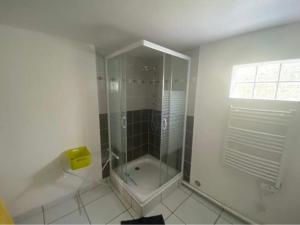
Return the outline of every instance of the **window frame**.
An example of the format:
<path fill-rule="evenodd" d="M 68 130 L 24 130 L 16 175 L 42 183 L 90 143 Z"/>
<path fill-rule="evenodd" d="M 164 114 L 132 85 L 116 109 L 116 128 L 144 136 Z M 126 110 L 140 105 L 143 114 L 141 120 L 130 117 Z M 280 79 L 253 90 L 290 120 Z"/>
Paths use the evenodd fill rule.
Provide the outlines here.
<path fill-rule="evenodd" d="M 300 102 L 300 97 L 297 99 L 291 100 L 293 99 L 277 99 L 278 95 L 279 84 L 282 83 L 296 83 L 300 84 L 300 78 L 299 81 L 291 81 L 293 80 L 285 81 L 280 81 L 282 73 L 282 65 L 289 63 L 300 63 L 300 58 L 295 59 L 280 60 L 272 61 L 266 61 L 254 63 L 244 64 L 233 65 L 232 70 L 230 83 L 229 98 L 232 99 L 237 99 L 258 100 L 279 101 L 296 102 Z M 276 81 L 257 81 L 258 74 L 258 70 L 259 66 L 265 65 L 267 64 L 279 64 L 279 72 L 278 77 Z M 274 96 L 273 98 L 255 98 L 255 92 L 256 84 L 275 84 L 276 86 Z M 254 80 L 252 81 L 234 81 L 235 71 L 237 69 L 240 67 L 247 67 L 247 66 L 251 67 L 255 67 L 255 71 Z M 238 97 L 232 96 L 233 92 L 233 86 L 237 84 L 253 84 L 252 89 L 251 97 Z"/>

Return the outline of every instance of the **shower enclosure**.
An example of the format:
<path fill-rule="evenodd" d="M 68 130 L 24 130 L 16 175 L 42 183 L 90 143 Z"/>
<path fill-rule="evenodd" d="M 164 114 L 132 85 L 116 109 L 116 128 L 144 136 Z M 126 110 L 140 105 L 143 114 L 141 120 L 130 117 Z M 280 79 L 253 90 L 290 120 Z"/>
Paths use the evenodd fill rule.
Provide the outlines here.
<path fill-rule="evenodd" d="M 111 168 L 111 176 L 128 192 L 130 196 L 141 204 L 145 203 L 152 197 L 160 193 L 171 182 L 181 179 L 183 165 L 185 134 L 185 128 L 190 58 L 182 54 L 143 40 L 124 48 L 112 54 L 106 58 L 106 69 L 109 133 Z"/>

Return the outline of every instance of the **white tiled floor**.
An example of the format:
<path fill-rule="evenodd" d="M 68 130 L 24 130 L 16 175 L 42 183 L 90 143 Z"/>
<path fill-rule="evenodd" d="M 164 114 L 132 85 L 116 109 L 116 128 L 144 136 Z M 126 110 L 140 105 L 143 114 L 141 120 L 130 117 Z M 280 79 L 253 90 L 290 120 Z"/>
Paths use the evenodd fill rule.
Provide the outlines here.
<path fill-rule="evenodd" d="M 221 214 L 221 215 L 217 223 L 222 224 L 240 224 L 244 222 L 241 222 L 241 220 L 233 215 L 225 211 Z"/>
<path fill-rule="evenodd" d="M 168 219 L 164 222 L 167 224 L 184 224 L 184 222 L 178 218 L 175 214 L 172 214 L 172 215 L 168 217 Z"/>
<path fill-rule="evenodd" d="M 125 220 L 130 220 L 134 218 L 128 213 L 130 212 L 126 211 L 125 212 L 118 216 L 108 223 L 108 224 L 112 225 L 116 225 L 121 223 L 119 222 Z"/>
<path fill-rule="evenodd" d="M 199 194 L 193 193 L 190 197 L 194 199 L 205 206 L 216 213 L 217 214 L 219 215 L 221 213 L 222 209 L 220 207 L 204 198 L 205 197 L 200 196 Z"/>
<path fill-rule="evenodd" d="M 108 186 L 100 185 L 88 191 L 80 194 L 81 198 L 81 199 L 84 204 L 87 204 L 100 198 L 106 194 L 112 192 L 111 188 Z"/>
<path fill-rule="evenodd" d="M 95 201 L 85 206 L 88 216 L 89 217 L 92 224 L 105 224 L 107 223 L 114 218 L 123 213 L 127 210 L 126 209 L 121 202 L 113 192 L 110 193 Z"/>
<path fill-rule="evenodd" d="M 57 220 L 55 220 L 54 224 L 89 224 L 89 223 L 88 219 L 84 211 L 82 211 L 76 210 L 76 211 L 64 216 Z"/>
<path fill-rule="evenodd" d="M 214 224 L 218 217 L 218 214 L 217 214 L 192 198 L 188 198 L 174 213 L 186 223 L 189 224 L 195 224 L 199 223 L 202 224 Z"/>
<path fill-rule="evenodd" d="M 48 224 L 55 222 L 55 220 L 56 220 L 68 214 L 77 210 L 78 210 L 78 206 L 76 201 L 74 197 L 72 196 L 70 196 L 70 198 L 63 201 L 54 205 L 51 204 L 51 206 L 44 207 L 45 209 L 45 222 Z"/>
<path fill-rule="evenodd" d="M 161 203 L 158 205 L 146 215 L 146 217 L 148 216 L 152 216 L 162 214 L 164 218 L 168 218 L 172 213 L 171 210 L 170 210 L 165 206 Z"/>
<path fill-rule="evenodd" d="M 60 202 L 43 207 L 44 210 L 41 210 L 21 218 L 23 219 L 16 220 L 16 223 L 31 224 L 42 223 L 51 224 L 49 223 L 60 224 L 120 224 L 120 221 L 136 218 L 136 215 L 132 208 L 126 209 L 117 196 L 109 186 L 104 186 L 102 185 L 80 194 L 79 202 L 81 202 L 81 206 L 79 207 L 74 197 L 71 197 Z M 243 222 L 225 211 L 221 208 L 212 203 L 183 186 L 181 186 L 163 198 L 162 202 L 158 205 L 145 216 L 149 216 L 162 214 L 165 220 L 166 224 L 241 224 Z"/>
<path fill-rule="evenodd" d="M 18 224 L 42 224 L 44 223 L 44 219 L 42 209 L 41 207 L 40 210 L 35 211 L 37 212 L 31 213 L 29 215 L 25 215 L 24 218 L 22 215 L 22 218 L 17 219 L 16 218 L 14 222 Z"/>
<path fill-rule="evenodd" d="M 163 204 L 167 206 L 171 211 L 173 211 L 185 200 L 189 197 L 189 194 L 188 194 L 182 190 L 178 188 L 177 189 L 163 199 Z"/>

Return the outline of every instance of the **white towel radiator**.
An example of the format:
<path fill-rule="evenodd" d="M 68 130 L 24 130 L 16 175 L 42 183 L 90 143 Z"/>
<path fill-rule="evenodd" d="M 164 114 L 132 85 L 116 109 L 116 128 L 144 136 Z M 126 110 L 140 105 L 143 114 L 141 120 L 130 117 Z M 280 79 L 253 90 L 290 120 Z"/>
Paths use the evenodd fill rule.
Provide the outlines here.
<path fill-rule="evenodd" d="M 224 165 L 238 170 L 272 183 L 276 188 L 280 189 L 288 139 L 289 129 L 294 110 L 286 111 L 280 111 L 256 109 L 242 108 L 230 106 L 230 112 L 225 140 L 223 156 L 223 161 Z"/>

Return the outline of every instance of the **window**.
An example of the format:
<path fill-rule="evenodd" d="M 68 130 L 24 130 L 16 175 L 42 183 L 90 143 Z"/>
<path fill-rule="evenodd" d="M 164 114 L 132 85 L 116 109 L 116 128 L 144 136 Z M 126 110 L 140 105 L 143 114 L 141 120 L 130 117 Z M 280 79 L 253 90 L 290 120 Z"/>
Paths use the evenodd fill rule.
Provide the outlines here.
<path fill-rule="evenodd" d="M 300 59 L 296 60 L 289 60 L 269 62 L 251 64 L 241 65 L 237 65 L 233 67 L 232 79 L 231 81 L 230 98 L 257 99 L 279 100 L 292 101 L 300 101 Z"/>

